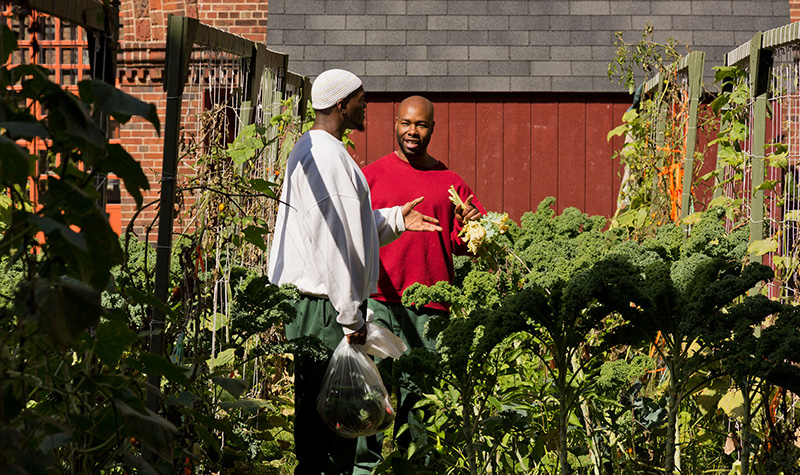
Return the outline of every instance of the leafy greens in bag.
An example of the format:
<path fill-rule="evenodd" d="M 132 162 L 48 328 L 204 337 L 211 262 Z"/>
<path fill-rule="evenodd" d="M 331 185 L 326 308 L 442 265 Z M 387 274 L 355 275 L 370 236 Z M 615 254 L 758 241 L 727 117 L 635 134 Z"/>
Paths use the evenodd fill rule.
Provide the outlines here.
<path fill-rule="evenodd" d="M 317 410 L 328 426 L 339 436 L 349 438 L 375 434 L 388 428 L 394 420 L 394 410 L 376 365 L 367 353 L 382 357 L 398 358 L 406 348 L 401 339 L 380 326 L 367 321 L 367 340 L 365 345 L 350 345 L 344 337 L 333 353 L 324 378 L 317 401 Z"/>

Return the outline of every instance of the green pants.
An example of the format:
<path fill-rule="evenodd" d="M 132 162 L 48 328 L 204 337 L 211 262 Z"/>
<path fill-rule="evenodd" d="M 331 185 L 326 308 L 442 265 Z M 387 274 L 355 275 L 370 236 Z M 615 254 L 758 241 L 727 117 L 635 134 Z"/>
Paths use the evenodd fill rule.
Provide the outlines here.
<path fill-rule="evenodd" d="M 426 322 L 435 316 L 446 315 L 445 311 L 422 308 L 418 311 L 414 309 L 405 307 L 398 303 L 381 302 L 369 298 L 368 306 L 374 313 L 374 322 L 388 329 L 401 338 L 409 349 L 423 347 L 435 352 L 435 341 L 424 338 L 423 334 Z M 414 429 L 414 417 L 412 409 L 422 396 L 404 387 L 395 387 L 398 403 L 395 412 L 394 430 L 395 434 L 404 424 L 409 423 L 410 429 L 394 439 L 400 452 L 406 451 L 411 441 L 423 435 Z M 383 433 L 372 436 L 359 438 L 353 475 L 367 474 L 371 473 L 373 468 L 382 461 L 381 450 L 383 442 Z M 376 360 L 381 371 L 391 373 L 392 359 Z"/>
<path fill-rule="evenodd" d="M 316 408 L 317 397 L 327 366 L 327 361 L 316 361 L 309 357 L 298 355 L 294 359 L 295 373 L 295 422 L 294 426 L 295 448 L 298 463 L 294 473 L 298 475 L 349 475 L 354 465 L 357 439 L 348 439 L 340 437 L 330 430 L 319 415 Z M 298 314 L 294 321 L 286 325 L 286 335 L 289 340 L 308 335 L 316 335 L 332 351 L 344 337 L 341 326 L 336 322 L 338 313 L 327 299 L 303 296 L 293 304 Z"/>

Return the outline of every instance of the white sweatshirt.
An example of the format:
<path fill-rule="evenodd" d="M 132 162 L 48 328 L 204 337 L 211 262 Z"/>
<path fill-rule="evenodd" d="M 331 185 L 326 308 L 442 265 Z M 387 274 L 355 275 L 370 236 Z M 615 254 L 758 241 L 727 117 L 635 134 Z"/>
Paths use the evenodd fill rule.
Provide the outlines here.
<path fill-rule="evenodd" d="M 276 284 L 293 283 L 304 294 L 328 298 L 339 314 L 337 320 L 347 335 L 361 328 L 365 321 L 358 307 L 372 293 L 376 291 L 379 272 L 379 247 L 397 239 L 405 229 L 401 208 L 397 206 L 373 211 L 371 207 L 370 191 L 364 175 L 348 153 L 343 143 L 325 131 L 312 129 L 301 137 L 289 155 L 269 259 L 269 272 L 271 281 Z"/>

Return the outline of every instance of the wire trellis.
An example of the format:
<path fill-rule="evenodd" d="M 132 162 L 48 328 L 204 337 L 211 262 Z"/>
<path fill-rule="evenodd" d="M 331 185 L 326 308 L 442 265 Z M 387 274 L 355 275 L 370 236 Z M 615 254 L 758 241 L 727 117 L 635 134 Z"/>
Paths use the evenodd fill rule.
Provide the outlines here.
<path fill-rule="evenodd" d="M 770 297 L 795 301 L 798 290 L 797 268 L 800 231 L 797 226 L 800 215 L 800 167 L 800 91 L 800 45 L 787 45 L 774 50 L 772 66 L 770 72 L 770 89 L 769 108 L 771 115 L 768 119 L 768 143 L 767 156 L 773 157 L 766 168 L 766 181 L 771 184 L 771 190 L 765 190 L 765 238 L 774 238 L 777 242 L 777 250 L 767 254 L 765 262 L 776 269 L 776 279 L 770 283 Z M 776 156 L 786 158 L 777 160 Z"/>
<path fill-rule="evenodd" d="M 187 336 L 210 331 L 210 342 L 192 346 L 193 359 L 202 358 L 213 372 L 217 366 L 231 372 L 231 376 L 254 381 L 248 395 L 258 397 L 272 382 L 267 376 L 260 358 L 248 358 L 240 362 L 234 357 L 235 346 L 244 344 L 246 353 L 276 337 L 276 329 L 248 336 L 247 341 L 232 346 L 232 321 L 238 287 L 246 276 L 264 275 L 266 256 L 262 246 L 251 244 L 246 231 L 255 224 L 270 228 L 272 199 L 252 186 L 255 181 L 274 181 L 275 170 L 280 168 L 278 134 L 271 125 L 273 118 L 282 112 L 283 80 L 286 75 L 287 56 L 265 50 L 263 46 L 184 17 L 170 17 L 169 43 L 174 47 L 167 59 L 166 83 L 168 98 L 160 218 L 160 226 L 169 225 L 180 238 L 177 242 L 159 229 L 159 250 L 173 248 L 177 249 L 183 278 L 179 292 L 183 314 L 169 323 L 165 338 L 172 343 L 174 361 L 180 364 Z M 265 147 L 252 146 L 252 156 L 236 155 L 232 152 L 244 137 L 265 140 Z M 163 187 L 171 169 L 177 169 L 182 187 L 173 195 Z M 173 197 L 177 200 L 177 226 L 173 228 L 165 210 L 170 211 Z M 156 271 L 156 294 L 160 299 L 165 283 Z M 159 252 L 157 267 L 170 260 L 167 253 Z M 150 346 L 156 350 L 164 344 L 154 340 Z"/>

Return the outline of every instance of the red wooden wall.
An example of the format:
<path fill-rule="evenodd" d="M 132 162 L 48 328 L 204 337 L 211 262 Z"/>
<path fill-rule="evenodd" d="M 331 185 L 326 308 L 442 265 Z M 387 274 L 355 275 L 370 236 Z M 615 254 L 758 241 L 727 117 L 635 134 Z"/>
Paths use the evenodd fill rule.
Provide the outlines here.
<path fill-rule="evenodd" d="M 541 200 L 548 196 L 556 197 L 557 213 L 568 207 L 575 207 L 591 215 L 613 216 L 620 182 L 618 161 L 610 159 L 621 144 L 621 139 L 606 140 L 608 132 L 621 123 L 622 115 L 630 105 L 631 97 L 624 94 L 561 94 L 549 93 L 467 94 L 447 93 L 426 95 L 435 105 L 435 128 L 429 148 L 430 153 L 464 178 L 488 210 L 508 212 L 510 217 L 518 221 L 524 212 L 535 209 Z M 356 146 L 352 153 L 359 165 L 363 166 L 397 149 L 394 133 L 394 120 L 397 106 L 408 94 L 371 94 L 367 92 L 366 130 L 350 135 Z"/>

